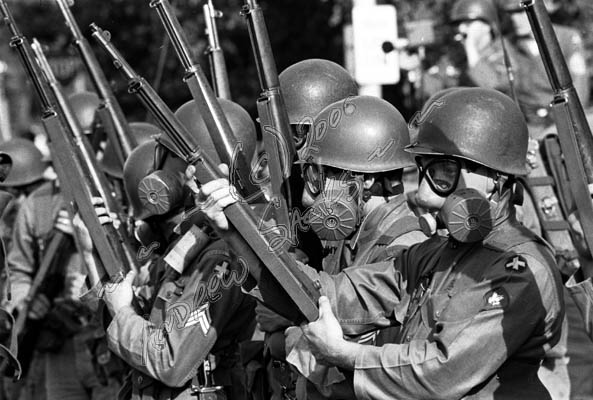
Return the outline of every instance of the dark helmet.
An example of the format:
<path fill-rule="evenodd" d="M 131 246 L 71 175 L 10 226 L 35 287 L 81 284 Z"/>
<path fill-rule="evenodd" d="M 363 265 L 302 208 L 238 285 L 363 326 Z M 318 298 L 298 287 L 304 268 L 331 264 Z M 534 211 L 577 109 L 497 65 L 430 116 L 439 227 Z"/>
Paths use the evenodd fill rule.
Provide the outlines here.
<path fill-rule="evenodd" d="M 256 131 L 254 123 L 247 111 L 242 107 L 236 103 L 226 99 L 218 98 L 221 107 L 235 136 L 236 140 L 242 144 L 244 153 L 248 162 L 252 160 L 256 147 Z M 175 113 L 178 118 L 190 132 L 194 134 L 200 146 L 217 164 L 221 162 L 209 132 L 197 106 L 192 99 L 181 106 Z"/>
<path fill-rule="evenodd" d="M 411 153 L 421 155 L 449 155 L 472 161 L 497 171 L 512 175 L 523 175 L 527 173 L 526 158 L 528 139 L 527 125 L 519 107 L 507 96 L 495 90 L 482 88 L 458 88 L 438 97 L 440 105 L 426 108 L 425 112 L 420 118 L 417 140 L 405 150 Z"/>
<path fill-rule="evenodd" d="M 186 166 L 185 162 L 171 153 L 161 144 L 154 140 L 149 140 L 137 146 L 129 156 L 124 165 L 123 173 L 124 187 L 132 208 L 134 219 L 141 220 L 157 214 L 154 209 L 150 209 L 145 206 L 142 198 L 145 193 L 141 193 L 140 185 L 144 178 L 155 172 L 155 168 L 159 168 L 167 174 L 168 179 L 166 183 L 170 186 L 163 186 L 160 188 L 165 190 L 172 189 L 166 195 L 178 205 L 182 200 L 183 191 L 181 178 L 177 179 L 185 170 Z"/>
<path fill-rule="evenodd" d="M 412 158 L 402 149 L 410 143 L 408 127 L 403 117 L 397 109 L 385 100 L 370 96 L 357 96 L 349 98 L 347 102 L 341 100 L 329 105 L 318 114 L 314 121 L 313 129 L 307 139 L 303 153 L 304 162 L 319 164 L 350 171 L 365 173 L 377 173 L 399 169 L 413 165 Z"/>
<path fill-rule="evenodd" d="M 47 162 L 43 160 L 43 156 L 39 149 L 31 141 L 20 138 L 15 138 L 0 144 L 0 152 L 11 154 L 12 164 L 10 174 L 4 182 L 0 183 L 0 187 L 11 187 L 27 185 L 42 179 L 45 171 L 48 166 Z"/>
<path fill-rule="evenodd" d="M 345 68 L 331 61 L 320 59 L 309 59 L 294 64 L 285 69 L 279 76 L 280 85 L 288 114 L 290 124 L 306 123 L 307 119 L 312 121 L 319 112 L 331 103 L 358 94 L 358 85 Z"/>
<path fill-rule="evenodd" d="M 493 26 L 496 26 L 498 18 L 497 13 L 497 9 L 494 2 L 496 0 L 457 0 L 454 4 L 450 16 L 451 23 L 460 23 L 464 21 L 481 20 Z"/>
<path fill-rule="evenodd" d="M 96 112 L 101 102 L 96 93 L 84 91 L 75 93 L 69 96 L 68 99 L 74 113 L 82 129 L 84 134 L 89 134 L 93 133 L 93 129 L 96 121 Z"/>
<path fill-rule="evenodd" d="M 106 174 L 119 179 L 123 179 L 123 167 L 119 162 L 111 141 L 108 140 L 105 147 L 103 159 L 101 160 L 100 165 L 102 169 Z M 137 145 L 139 145 L 148 141 L 154 136 L 158 136 L 162 131 L 156 126 L 150 123 L 144 122 L 133 122 L 129 124 L 131 133 Z"/>

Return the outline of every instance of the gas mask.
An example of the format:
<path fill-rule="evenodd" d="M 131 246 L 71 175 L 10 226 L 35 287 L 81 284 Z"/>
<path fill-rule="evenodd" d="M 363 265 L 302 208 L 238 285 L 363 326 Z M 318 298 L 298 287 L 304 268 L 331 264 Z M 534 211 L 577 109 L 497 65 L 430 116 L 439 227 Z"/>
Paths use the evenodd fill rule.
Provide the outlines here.
<path fill-rule="evenodd" d="M 314 164 L 306 164 L 304 168 L 305 181 L 309 192 L 316 197 L 313 204 L 308 211 L 308 221 L 310 226 L 321 240 L 339 241 L 351 236 L 362 220 L 362 208 L 364 204 L 362 200 L 363 192 L 363 177 L 344 171 L 336 178 L 325 179 L 324 167 Z"/>
<path fill-rule="evenodd" d="M 439 227 L 447 229 L 451 237 L 461 243 L 472 243 L 481 241 L 491 232 L 498 217 L 499 205 L 497 201 L 488 199 L 484 194 L 474 188 L 465 188 L 457 189 L 462 166 L 461 161 L 453 158 L 434 158 L 423 164 L 418 161 L 420 183 L 424 178 L 432 191 L 439 196 L 447 197 L 437 213 L 430 213 L 422 215 L 419 222 L 422 230 L 427 236 L 432 236 Z M 501 177 L 497 182 L 497 187 L 502 188 L 506 180 Z M 492 197 L 498 199 L 503 189 L 499 189 L 498 194 Z"/>
<path fill-rule="evenodd" d="M 494 210 L 496 209 L 497 203 L 490 201 L 481 193 L 477 190 L 470 188 L 464 188 L 457 190 L 448 196 L 444 204 L 436 216 L 436 223 L 430 223 L 431 226 L 436 227 L 440 226 L 447 229 L 452 238 L 461 243 L 472 243 L 482 241 L 492 230 L 496 219 Z M 420 223 L 423 230 L 425 229 L 426 219 Z"/>
<path fill-rule="evenodd" d="M 174 156 L 162 145 L 155 146 L 154 165 L 153 172 L 143 178 L 138 185 L 138 195 L 143 208 L 148 212 L 148 215 L 164 215 L 182 206 L 189 192 L 184 183 L 182 175 L 185 170 L 186 166 L 184 161 Z"/>

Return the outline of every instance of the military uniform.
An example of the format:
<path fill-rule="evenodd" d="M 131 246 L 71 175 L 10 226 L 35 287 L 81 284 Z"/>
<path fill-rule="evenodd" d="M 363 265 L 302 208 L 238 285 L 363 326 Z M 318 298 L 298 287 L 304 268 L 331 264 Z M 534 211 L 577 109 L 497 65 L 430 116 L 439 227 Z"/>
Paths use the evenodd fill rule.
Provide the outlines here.
<path fill-rule="evenodd" d="M 51 285 L 62 286 L 53 304 L 60 304 L 62 308 L 54 307 L 45 320 L 44 327 L 37 345 L 44 350 L 47 399 L 75 398 L 86 399 L 112 399 L 120 385 L 114 377 L 107 377 L 106 381 L 101 381 L 86 340 L 89 332 L 95 332 L 96 326 L 89 324 L 90 311 L 83 306 L 77 298 L 82 294 L 85 276 L 82 269 L 82 261 L 69 237 L 65 246 L 57 255 L 60 268 L 57 278 L 64 282 L 46 282 Z M 55 183 L 46 183 L 32 193 L 24 202 L 17 216 L 14 229 L 13 244 L 8 256 L 8 262 L 12 287 L 12 306 L 17 305 L 26 297 L 37 269 L 44 253 L 44 248 L 53 234 L 55 221 L 58 213 L 64 206 L 64 199 Z M 76 366 L 73 374 L 72 366 Z"/>
<path fill-rule="evenodd" d="M 566 286 L 574 300 L 582 316 L 586 332 L 593 341 L 593 280 L 590 278 L 580 281 L 573 275 L 566 284 Z"/>
<path fill-rule="evenodd" d="M 157 266 L 157 278 L 155 291 L 150 312 L 144 317 L 138 314 L 131 306 L 121 309 L 113 318 L 107 330 L 109 347 L 120 357 L 134 368 L 126 387 L 131 393 L 131 399 L 187 399 L 194 398 L 191 393 L 192 380 L 196 378 L 200 366 L 210 353 L 216 357 L 216 367 L 213 372 L 214 384 L 224 386 L 229 398 L 236 399 L 244 398 L 243 383 L 236 372 L 239 366 L 238 343 L 250 338 L 255 325 L 253 300 L 242 293 L 240 286 L 248 274 L 247 267 L 232 257 L 226 245 L 220 240 L 212 240 L 194 259 L 190 259 L 183 269 L 166 265 L 165 258 L 159 259 Z M 129 392 L 122 390 L 121 397 L 127 397 Z M 170 247 L 175 248 L 178 241 Z"/>
<path fill-rule="evenodd" d="M 542 128 L 554 122 L 548 106 L 553 98 L 553 93 L 543 64 L 539 54 L 533 55 L 529 46 L 531 38 L 525 39 L 514 39 L 515 46 L 521 57 L 513 64 L 514 68 L 519 62 L 515 74 L 517 85 L 517 94 L 520 105 L 531 127 L 531 134 L 535 139 Z M 554 25 L 554 29 L 577 91 L 584 106 L 588 105 L 589 91 L 589 83 L 585 60 L 585 52 L 582 38 L 577 30 L 564 26 Z"/>
<path fill-rule="evenodd" d="M 419 229 L 417 218 L 407 205 L 405 196 L 401 195 L 396 197 L 372 210 L 365 218 L 352 239 L 332 244 L 326 243 L 326 250 L 329 254 L 323 259 L 323 270 L 330 274 L 335 274 L 350 266 L 361 265 L 381 261 L 396 256 L 402 249 L 419 242 L 423 241 L 426 237 Z"/>
<path fill-rule="evenodd" d="M 365 399 L 420 398 L 526 398 L 541 399 L 550 397 L 536 375 L 545 352 L 559 340 L 564 308 L 560 281 L 551 250 L 510 215 L 499 223 L 482 243 L 463 244 L 447 238 L 436 236 L 407 250 L 393 262 L 385 262 L 349 269 L 336 276 L 320 273 L 323 294 L 328 296 L 345 334 L 359 334 L 377 327 L 402 324 L 400 344 L 388 344 L 381 347 L 367 346 L 357 355 L 354 373 L 354 388 L 357 398 Z"/>

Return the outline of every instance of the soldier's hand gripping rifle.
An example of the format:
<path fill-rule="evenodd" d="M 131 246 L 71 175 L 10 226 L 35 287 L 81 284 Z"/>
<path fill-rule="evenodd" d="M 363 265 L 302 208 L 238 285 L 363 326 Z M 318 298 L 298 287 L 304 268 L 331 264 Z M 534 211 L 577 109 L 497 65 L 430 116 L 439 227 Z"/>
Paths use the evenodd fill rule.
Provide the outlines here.
<path fill-rule="evenodd" d="M 101 264 L 96 266 L 102 270 L 91 273 L 104 281 L 113 280 L 118 281 L 132 267 L 123 251 L 121 242 L 112 224 L 102 224 L 97 215 L 91 198 L 100 196 L 106 192 L 101 189 L 95 175 L 88 170 L 79 157 L 75 140 L 79 140 L 82 136 L 77 123 L 69 124 L 63 114 L 59 113 L 56 106 L 59 102 L 50 90 L 44 73 L 37 61 L 32 47 L 27 38 L 22 35 L 16 25 L 6 1 L 0 0 L 0 12 L 12 35 L 10 46 L 17 51 L 21 62 L 33 85 L 40 101 L 42 112 L 42 122 L 54 149 L 53 155 L 53 163 L 57 166 L 56 170 L 60 175 L 60 183 L 67 200 L 75 202 L 81 217 L 88 229 Z M 75 117 L 71 115 L 69 120 L 76 121 Z M 71 131 L 78 128 L 77 134 Z M 104 199 L 107 205 L 108 200 Z"/>
<path fill-rule="evenodd" d="M 66 26 L 70 29 L 74 44 L 78 50 L 96 91 L 101 99 L 101 103 L 97 111 L 102 124 L 115 150 L 116 158 L 122 166 L 132 150 L 136 145 L 135 141 L 123 112 L 112 91 L 108 81 L 99 64 L 90 45 L 82 33 L 74 17 L 70 8 L 73 4 L 73 0 L 56 0 L 65 21 Z"/>
<path fill-rule="evenodd" d="M 570 73 L 548 14 L 542 0 L 522 0 L 521 4 L 527 13 L 534 37 L 537 43 L 554 95 L 552 103 L 553 114 L 558 130 L 558 135 L 567 169 L 570 173 L 569 183 L 574 198 L 585 240 L 590 253 L 593 254 L 593 207 L 590 191 L 593 186 L 593 137 L 580 100 L 571 79 Z M 583 271 L 588 276 L 593 276 L 593 270 Z"/>
<path fill-rule="evenodd" d="M 319 294 L 316 285 L 304 274 L 290 254 L 281 248 L 271 246 L 270 240 L 262 235 L 258 230 L 255 217 L 250 207 L 244 200 L 227 207 L 224 212 L 233 228 L 220 233 L 222 237 L 247 266 L 252 277 L 259 282 L 262 273 L 261 264 L 265 266 L 292 300 L 302 315 L 310 322 L 319 318 L 317 305 Z M 137 95 L 144 105 L 151 113 L 172 142 L 170 150 L 190 164 L 195 166 L 197 179 L 201 184 L 224 177 L 208 155 L 204 153 L 195 139 L 147 82 L 133 70 L 110 41 L 110 35 L 92 23 L 93 35 L 109 55 L 115 67 L 120 70 L 128 82 L 128 90 Z M 290 318 L 302 318 L 299 316 L 286 316 Z"/>
<path fill-rule="evenodd" d="M 206 33 L 208 40 L 208 46 L 206 53 L 209 58 L 213 87 L 217 97 L 231 100 L 230 84 L 223 51 L 220 45 L 217 26 L 216 19 L 222 17 L 222 12 L 215 9 L 212 0 L 208 0 L 203 6 L 204 15 L 206 24 Z"/>
<path fill-rule="evenodd" d="M 246 0 L 241 12 L 246 18 L 261 90 L 260 96 L 257 101 L 257 107 L 264 144 L 268 157 L 272 194 L 277 204 L 275 214 L 279 225 L 283 225 L 290 230 L 289 215 L 289 209 L 291 205 L 291 199 L 289 179 L 296 154 L 295 145 L 291 130 L 287 112 L 281 92 L 277 69 L 267 29 L 262 10 L 256 0 Z"/>

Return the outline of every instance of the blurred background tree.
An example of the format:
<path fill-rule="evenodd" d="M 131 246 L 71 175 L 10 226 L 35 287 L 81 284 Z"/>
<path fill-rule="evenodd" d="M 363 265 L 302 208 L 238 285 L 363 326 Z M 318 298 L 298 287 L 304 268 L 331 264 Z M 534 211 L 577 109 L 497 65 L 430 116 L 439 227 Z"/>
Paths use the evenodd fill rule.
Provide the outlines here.
<path fill-rule="evenodd" d="M 113 42 L 137 71 L 157 87 L 160 94 L 173 110 L 192 97 L 182 80 L 183 73 L 172 48 L 167 45 L 164 32 L 156 12 L 149 7 L 149 1 L 129 0 L 76 0 L 73 11 L 83 31 L 88 31 L 88 25 L 92 22 L 111 32 Z M 343 26 L 349 22 L 352 0 L 260 0 L 266 20 L 279 72 L 295 62 L 309 58 L 325 58 L 344 65 Z M 255 66 L 245 20 L 240 13 L 243 0 L 215 0 L 215 6 L 225 14 L 218 22 L 219 34 L 227 62 L 233 98 L 254 115 L 255 103 L 259 90 Z M 67 30 L 53 0 L 11 0 L 10 5 L 21 28 L 28 37 L 36 37 L 43 43 L 49 45 L 52 54 L 62 54 L 76 60 L 76 52 L 68 43 Z M 436 42 L 427 48 L 426 67 L 432 65 L 445 53 L 454 59 L 463 57 L 452 39 L 447 22 L 447 15 L 454 0 L 379 0 L 378 4 L 392 4 L 396 6 L 400 36 L 404 36 L 406 22 L 424 19 L 434 20 Z M 210 73 L 204 53 L 207 44 L 204 32 L 203 0 L 170 0 L 179 11 L 178 15 L 205 71 Z M 592 28 L 589 22 L 593 16 L 593 5 L 590 0 L 567 0 L 554 18 L 559 22 L 579 27 L 588 41 L 589 47 L 593 47 Z M 100 49 L 95 49 L 106 75 L 113 80 L 115 92 L 130 120 L 146 120 L 146 112 L 135 97 L 127 93 L 126 85 Z M 14 93 L 32 92 L 22 87 L 26 80 L 18 62 L 8 45 L 9 37 L 6 29 L 1 29 L 0 57 L 9 63 L 12 78 L 9 85 Z M 400 84 L 384 87 L 384 97 L 401 108 L 407 117 L 415 111 L 405 97 L 411 95 L 404 72 Z"/>

